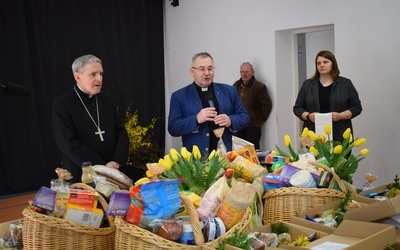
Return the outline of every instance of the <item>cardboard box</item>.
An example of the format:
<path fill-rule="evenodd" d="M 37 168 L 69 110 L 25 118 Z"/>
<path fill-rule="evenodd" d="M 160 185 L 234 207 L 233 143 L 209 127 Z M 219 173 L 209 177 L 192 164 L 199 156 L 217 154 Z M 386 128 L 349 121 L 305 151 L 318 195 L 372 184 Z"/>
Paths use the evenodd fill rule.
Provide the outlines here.
<path fill-rule="evenodd" d="M 224 250 L 243 250 L 243 249 L 229 245 L 225 245 Z M 276 249 L 281 250 L 285 248 L 273 247 L 275 248 L 268 247 L 265 249 Z"/>
<path fill-rule="evenodd" d="M 79 224 L 85 225 L 98 228 L 101 224 L 102 223 L 104 214 L 102 209 L 94 208 L 82 207 L 78 205 L 74 204 L 67 204 L 66 209 L 64 216 L 64 219 L 69 220 L 75 222 Z"/>
<path fill-rule="evenodd" d="M 308 228 L 298 225 L 292 223 L 284 222 L 283 222 L 289 229 L 289 234 L 291 235 L 292 241 L 301 235 L 310 235 L 316 233 L 317 233 L 317 237 L 315 238 L 319 239 L 328 236 L 329 234 L 324 232 Z M 270 224 L 269 224 L 257 228 L 252 230 L 247 234 L 249 234 L 252 232 L 256 232 L 271 233 L 271 229 Z M 239 250 L 240 248 L 228 245 L 225 245 L 225 250 L 229 249 L 230 250 Z M 267 249 L 287 249 L 283 246 L 279 246 L 279 248 L 272 248 L 268 247 Z"/>
<path fill-rule="evenodd" d="M 335 230 L 335 228 L 327 226 L 323 224 L 316 223 L 306 219 L 306 215 L 311 216 L 309 217 L 314 218 L 318 215 L 326 211 L 330 210 L 334 210 L 339 209 L 340 201 L 335 201 L 326 204 L 309 209 L 305 211 L 299 212 L 297 216 L 292 216 L 290 221 L 294 224 L 300 225 L 306 227 L 312 228 L 324 232 L 329 233 L 333 233 Z M 361 204 L 362 207 L 347 211 L 345 214 L 344 219 L 348 219 L 346 215 L 348 213 L 352 214 L 353 212 L 355 213 L 361 208 L 373 203 L 379 202 L 378 200 L 370 199 L 360 199 L 359 197 L 355 197 L 353 200 Z"/>
<path fill-rule="evenodd" d="M 385 185 L 377 186 L 374 188 L 364 191 L 361 192 L 357 195 L 365 197 L 368 194 L 376 192 L 380 192 L 385 190 L 387 189 L 387 185 L 390 185 L 388 184 L 383 184 Z"/>
<path fill-rule="evenodd" d="M 312 242 L 307 247 L 292 247 L 284 246 L 284 248 L 291 249 L 330 249 L 329 246 L 336 245 L 340 245 L 343 247 L 334 249 L 358 250 L 360 249 L 377 250 L 384 249 L 388 244 L 392 245 L 396 243 L 396 232 L 394 226 L 377 223 L 366 222 L 360 221 L 344 220 L 333 233 L 325 237 L 323 237 Z"/>
<path fill-rule="evenodd" d="M 366 206 L 364 206 L 355 210 L 351 210 L 345 213 L 344 218 L 349 220 L 368 221 L 379 221 L 384 220 L 390 217 L 395 215 L 400 214 L 400 196 L 387 200 L 375 202 Z"/>

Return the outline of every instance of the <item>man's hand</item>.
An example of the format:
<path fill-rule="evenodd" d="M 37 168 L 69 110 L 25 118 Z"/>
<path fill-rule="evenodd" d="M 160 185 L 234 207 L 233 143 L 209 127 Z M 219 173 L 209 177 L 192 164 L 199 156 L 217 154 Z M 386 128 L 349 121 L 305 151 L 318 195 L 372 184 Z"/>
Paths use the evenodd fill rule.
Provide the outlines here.
<path fill-rule="evenodd" d="M 214 119 L 217 115 L 217 111 L 216 111 L 215 107 L 207 107 L 209 108 L 204 108 L 200 110 L 200 111 L 197 115 L 197 120 L 199 124 L 203 123 L 207 121 L 214 121 Z"/>
<path fill-rule="evenodd" d="M 111 168 L 118 169 L 119 169 L 120 166 L 117 162 L 111 161 L 107 163 L 106 166 Z"/>
<path fill-rule="evenodd" d="M 231 121 L 228 115 L 224 114 L 219 114 L 221 115 L 217 115 L 214 119 L 215 124 L 221 127 L 230 127 L 231 125 Z"/>

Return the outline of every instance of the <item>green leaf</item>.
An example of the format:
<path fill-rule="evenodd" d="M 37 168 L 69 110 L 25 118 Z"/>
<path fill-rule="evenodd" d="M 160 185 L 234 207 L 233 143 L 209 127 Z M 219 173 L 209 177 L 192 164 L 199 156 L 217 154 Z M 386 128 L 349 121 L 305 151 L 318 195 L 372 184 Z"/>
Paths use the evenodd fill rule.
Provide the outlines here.
<path fill-rule="evenodd" d="M 275 145 L 279 154 L 280 155 L 285 157 L 289 157 L 289 155 L 281 149 L 276 145 Z"/>

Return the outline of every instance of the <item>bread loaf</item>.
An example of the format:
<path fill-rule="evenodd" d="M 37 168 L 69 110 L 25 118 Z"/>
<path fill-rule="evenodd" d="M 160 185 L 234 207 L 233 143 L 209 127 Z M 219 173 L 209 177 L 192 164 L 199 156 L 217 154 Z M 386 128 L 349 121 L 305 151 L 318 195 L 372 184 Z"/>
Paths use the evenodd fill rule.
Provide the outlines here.
<path fill-rule="evenodd" d="M 127 190 L 131 187 L 132 187 L 132 181 L 130 178 L 120 171 L 116 169 L 101 165 L 97 165 L 93 166 L 93 168 L 96 173 L 97 174 L 106 177 L 107 180 L 112 183 L 117 185 L 120 189 Z"/>

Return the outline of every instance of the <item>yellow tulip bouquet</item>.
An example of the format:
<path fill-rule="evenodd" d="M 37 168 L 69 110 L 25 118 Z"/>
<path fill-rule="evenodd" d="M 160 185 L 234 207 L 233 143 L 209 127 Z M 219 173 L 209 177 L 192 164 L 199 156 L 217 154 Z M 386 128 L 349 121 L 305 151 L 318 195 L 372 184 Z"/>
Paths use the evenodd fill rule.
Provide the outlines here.
<path fill-rule="evenodd" d="M 180 153 L 172 147 L 167 155 L 166 155 L 158 161 L 158 165 L 164 167 L 164 170 L 159 177 L 161 178 L 176 179 L 184 178 L 185 180 L 180 184 L 179 189 L 193 192 L 200 196 L 202 196 L 218 177 L 224 173 L 224 165 L 228 162 L 227 158 L 221 158 L 215 150 L 211 152 L 209 156 L 202 156 L 198 147 L 195 144 L 191 153 L 184 147 L 181 148 Z"/>
<path fill-rule="evenodd" d="M 353 183 L 352 178 L 358 167 L 359 162 L 364 159 L 369 152 L 368 148 L 362 149 L 358 155 L 351 154 L 353 147 L 359 147 L 366 143 L 366 139 L 364 138 L 357 139 L 353 141 L 353 138 L 349 127 L 343 134 L 343 140 L 340 142 L 331 140 L 330 137 L 331 133 L 331 129 L 329 125 L 325 125 L 324 130 L 326 135 L 317 135 L 312 131 L 305 127 L 300 137 L 300 141 L 302 145 L 302 149 L 298 153 L 292 148 L 290 136 L 285 134 L 284 139 L 284 145 L 289 148 L 290 155 L 285 152 L 277 146 L 276 147 L 280 155 L 287 157 L 293 162 L 299 160 L 299 153 L 304 153 L 311 152 L 318 161 L 332 168 L 337 175 L 343 180 L 351 184 Z"/>

